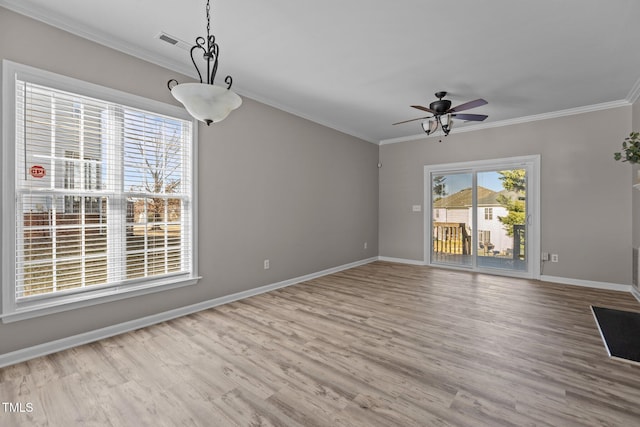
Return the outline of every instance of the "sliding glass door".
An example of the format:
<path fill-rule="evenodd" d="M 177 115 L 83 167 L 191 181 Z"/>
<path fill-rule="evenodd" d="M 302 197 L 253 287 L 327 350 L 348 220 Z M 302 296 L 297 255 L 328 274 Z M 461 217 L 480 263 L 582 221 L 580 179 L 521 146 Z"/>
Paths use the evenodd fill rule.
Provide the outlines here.
<path fill-rule="evenodd" d="M 535 187 L 539 160 L 535 155 L 531 157 L 433 166 L 425 167 L 425 205 L 431 208 L 425 210 L 426 238 L 425 252 L 428 264 L 531 277 L 535 274 L 533 260 L 530 255 L 537 242 L 533 212 L 538 203 L 532 203 L 531 195 L 536 194 Z"/>
<path fill-rule="evenodd" d="M 477 265 L 481 267 L 523 271 L 527 271 L 527 252 L 526 248 L 527 218 L 526 204 L 527 172 L 526 168 L 517 168 L 477 172 L 477 246 Z"/>
<path fill-rule="evenodd" d="M 473 202 L 472 192 L 473 184 L 473 175 L 468 172 L 457 173 L 453 172 L 440 175 L 432 175 L 431 179 L 432 193 L 432 259 L 434 263 L 462 266 L 473 266 L 472 238 L 471 233 L 473 227 L 472 217 L 470 213 Z"/>

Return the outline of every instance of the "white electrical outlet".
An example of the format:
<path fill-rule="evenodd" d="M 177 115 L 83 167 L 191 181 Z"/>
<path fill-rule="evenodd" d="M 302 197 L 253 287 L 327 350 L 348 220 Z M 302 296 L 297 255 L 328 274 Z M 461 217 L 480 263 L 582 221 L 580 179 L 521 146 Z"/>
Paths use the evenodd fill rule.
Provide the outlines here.
<path fill-rule="evenodd" d="M 541 256 L 541 260 L 544 261 L 548 261 L 550 259 L 549 254 L 548 252 L 542 252 Z"/>
<path fill-rule="evenodd" d="M 420 205 L 413 205 L 412 207 L 412 211 L 415 212 L 421 212 L 422 208 L 422 206 Z"/>
<path fill-rule="evenodd" d="M 264 269 L 266 270 L 270 268 L 270 263 L 269 259 L 265 259 L 264 262 Z"/>
<path fill-rule="evenodd" d="M 366 248 L 367 250 L 368 245 L 369 244 L 365 241 L 363 246 L 365 250 Z"/>
<path fill-rule="evenodd" d="M 551 254 L 551 262 L 555 263 L 559 262 L 558 254 Z"/>

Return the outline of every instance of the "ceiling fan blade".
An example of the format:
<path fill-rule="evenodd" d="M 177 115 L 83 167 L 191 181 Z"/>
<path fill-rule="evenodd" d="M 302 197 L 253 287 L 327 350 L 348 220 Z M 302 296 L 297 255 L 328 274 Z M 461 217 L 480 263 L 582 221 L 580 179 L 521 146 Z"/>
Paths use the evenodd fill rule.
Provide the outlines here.
<path fill-rule="evenodd" d="M 438 114 L 437 113 L 436 111 L 426 107 L 415 105 L 410 106 L 413 108 L 415 108 L 424 111 L 434 114 Z"/>
<path fill-rule="evenodd" d="M 475 99 L 477 100 L 470 101 L 459 105 L 455 107 L 451 108 L 446 112 L 451 113 L 452 113 L 469 109 L 477 107 L 488 104 L 487 100 L 481 99 Z"/>
<path fill-rule="evenodd" d="M 462 114 L 458 114 L 454 113 L 453 115 L 452 113 L 452 117 L 455 117 L 456 119 L 468 121 L 481 121 L 485 120 L 488 116 L 487 115 L 475 114 L 468 114 L 464 113 Z"/>
<path fill-rule="evenodd" d="M 433 116 L 428 116 L 426 117 L 422 117 L 408 120 L 395 123 L 391 124 L 394 125 L 396 125 L 410 122 L 418 120 L 422 120 L 427 119 Z"/>

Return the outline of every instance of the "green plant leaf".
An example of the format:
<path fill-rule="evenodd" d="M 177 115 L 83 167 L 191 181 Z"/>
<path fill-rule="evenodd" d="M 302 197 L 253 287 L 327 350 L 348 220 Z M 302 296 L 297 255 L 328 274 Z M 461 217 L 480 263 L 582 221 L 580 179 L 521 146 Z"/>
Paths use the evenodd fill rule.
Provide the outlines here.
<path fill-rule="evenodd" d="M 628 137 L 624 138 L 622 145 L 622 151 L 614 153 L 614 159 L 617 161 L 626 161 L 633 164 L 640 163 L 640 132 L 632 131 Z"/>

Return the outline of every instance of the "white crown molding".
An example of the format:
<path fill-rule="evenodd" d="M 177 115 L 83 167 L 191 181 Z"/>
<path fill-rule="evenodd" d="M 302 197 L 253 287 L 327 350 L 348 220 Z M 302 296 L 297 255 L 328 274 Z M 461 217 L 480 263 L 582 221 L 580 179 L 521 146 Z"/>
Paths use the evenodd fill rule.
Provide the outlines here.
<path fill-rule="evenodd" d="M 640 78 L 639 78 L 634 85 L 627 96 L 626 99 L 630 104 L 634 104 L 638 99 L 640 96 Z"/>
<path fill-rule="evenodd" d="M 156 65 L 192 78 L 197 78 L 196 74 L 186 59 L 184 63 L 169 60 L 159 55 L 155 55 L 131 45 L 121 40 L 96 31 L 91 28 L 70 20 L 54 13 L 46 13 L 39 9 L 28 4 L 24 4 L 19 0 L 0 0 L 0 6 L 70 33 L 80 37 Z M 378 140 L 353 130 L 341 127 L 329 122 L 320 120 L 298 112 L 287 106 L 245 90 L 237 85 L 233 88 L 238 94 L 285 112 L 360 139 L 378 145 Z"/>
<path fill-rule="evenodd" d="M 633 103 L 625 99 L 621 100 L 568 109 L 517 118 L 462 127 L 453 129 L 453 132 L 458 133 L 469 132 L 518 124 L 550 119 L 592 112 L 621 107 L 629 106 Z M 384 145 L 417 140 L 436 138 L 442 138 L 442 135 L 437 134 L 428 136 L 425 133 L 403 137 L 381 140 L 378 145 Z M 635 84 L 639 86 L 636 92 L 640 93 L 640 81 Z"/>
<path fill-rule="evenodd" d="M 187 63 L 183 64 L 169 60 L 159 55 L 153 55 L 146 51 L 137 48 L 128 43 L 118 39 L 96 31 L 91 28 L 50 11 L 46 12 L 28 3 L 25 4 L 19 0 L 0 0 L 0 7 L 4 7 L 14 12 L 42 22 L 46 24 L 99 44 L 126 54 L 187 76 L 195 77 L 195 72 L 189 68 Z"/>
<path fill-rule="evenodd" d="M 377 145 L 388 145 L 398 143 L 413 141 L 418 140 L 429 139 L 435 137 L 434 135 L 428 136 L 423 133 L 421 134 L 417 134 L 403 137 L 399 137 L 380 140 Z M 442 134 L 437 136 L 442 137 Z M 458 132 L 458 129 L 455 130 Z"/>
<path fill-rule="evenodd" d="M 86 39 L 189 77 L 194 78 L 196 73 L 189 67 L 188 61 L 180 63 L 135 47 L 121 40 L 96 31 L 91 28 L 52 12 L 46 12 L 20 0 L 0 0 L 0 6 L 63 30 L 80 37 Z M 467 126 L 455 129 L 456 133 L 468 132 L 554 118 L 629 105 L 634 103 L 640 96 L 640 77 L 624 100 L 616 101 L 588 106 L 500 121 Z M 443 137 L 439 135 L 428 136 L 423 133 L 404 137 L 377 140 L 354 130 L 345 128 L 295 111 L 287 106 L 242 89 L 235 85 L 235 91 L 239 94 L 288 113 L 354 137 L 378 145 L 383 145 L 425 139 Z"/>
<path fill-rule="evenodd" d="M 320 125 L 354 137 L 373 144 L 378 145 L 378 140 L 357 132 L 352 129 L 347 129 L 329 122 L 318 119 L 301 113 L 296 111 L 290 107 L 285 105 L 263 97 L 252 92 L 240 89 L 237 89 L 236 92 L 260 103 L 270 106 L 279 110 Z M 235 91 L 236 86 L 234 86 Z"/>

